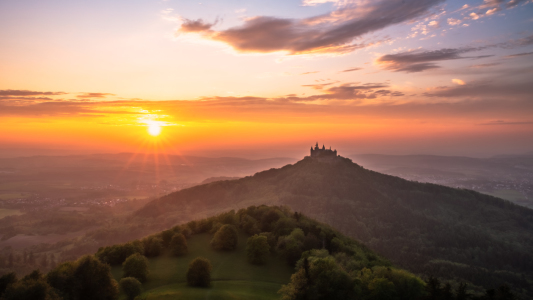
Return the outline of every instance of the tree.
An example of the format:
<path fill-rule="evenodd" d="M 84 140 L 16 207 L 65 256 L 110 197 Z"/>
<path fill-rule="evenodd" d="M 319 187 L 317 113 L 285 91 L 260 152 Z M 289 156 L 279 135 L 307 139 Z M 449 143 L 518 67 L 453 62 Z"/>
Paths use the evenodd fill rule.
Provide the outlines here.
<path fill-rule="evenodd" d="M 262 264 L 266 263 L 266 260 L 268 256 L 270 247 L 267 240 L 266 236 L 261 236 L 257 234 L 247 239 L 246 253 L 248 261 L 253 264 Z"/>
<path fill-rule="evenodd" d="M 303 247 L 304 247 L 303 243 L 305 236 L 303 232 L 300 228 L 295 228 L 290 234 L 286 236 L 280 237 L 278 243 L 277 248 L 281 256 L 284 257 L 288 264 L 293 265 L 299 260 L 303 251 Z"/>
<path fill-rule="evenodd" d="M 465 300 L 469 298 L 470 296 L 467 291 L 467 286 L 466 284 L 461 282 L 457 288 L 456 295 L 455 299 L 456 298 L 458 300 Z"/>
<path fill-rule="evenodd" d="M 161 237 L 163 244 L 164 247 L 168 247 L 170 243 L 172 238 L 176 232 L 172 231 L 174 230 L 168 229 L 170 230 L 166 230 L 161 233 Z"/>
<path fill-rule="evenodd" d="M 65 299 L 74 299 L 75 291 L 74 285 L 75 287 L 74 279 L 73 275 L 77 267 L 76 262 L 66 262 L 60 264 L 50 271 L 47 275 L 47 281 L 52 287 L 56 289 L 61 297 Z"/>
<path fill-rule="evenodd" d="M 136 278 L 132 277 L 125 277 L 120 280 L 119 284 L 120 288 L 126 295 L 129 300 L 133 300 L 136 296 L 140 295 L 142 291 L 142 285 Z"/>
<path fill-rule="evenodd" d="M 12 272 L 10 273 L 8 273 L 0 277 L 0 297 L 1 297 L 3 293 L 4 293 L 8 286 L 17 282 L 17 278 L 16 273 Z"/>
<path fill-rule="evenodd" d="M 93 256 L 85 256 L 74 262 L 68 262 L 59 265 L 47 275 L 47 280 L 50 285 L 57 290 L 64 299 L 89 300 L 95 299 L 108 300 L 115 300 L 118 295 L 118 284 L 113 278 L 111 274 L 109 265 L 103 263 Z"/>
<path fill-rule="evenodd" d="M 221 227 L 215 234 L 211 242 L 211 246 L 216 250 L 233 250 L 236 248 L 238 241 L 238 235 L 237 230 L 235 226 L 226 224 Z"/>
<path fill-rule="evenodd" d="M 211 279 L 211 274 L 212 266 L 209 260 L 199 257 L 192 261 L 189 265 L 186 275 L 187 279 L 187 283 L 191 286 L 198 287 L 209 287 Z"/>
<path fill-rule="evenodd" d="M 145 282 L 149 273 L 148 268 L 148 262 L 146 258 L 142 254 L 136 253 L 127 258 L 124 262 L 122 267 L 123 273 L 123 277 L 132 277 L 136 278 L 141 282 Z"/>
<path fill-rule="evenodd" d="M 150 237 L 143 240 L 144 248 L 144 255 L 147 257 L 155 257 L 160 255 L 162 251 L 163 247 L 163 241 L 161 238 L 152 236 L 154 237 Z"/>
<path fill-rule="evenodd" d="M 58 300 L 60 299 L 43 277 L 41 273 L 37 270 L 31 273 L 20 280 L 20 281 L 10 284 L 5 291 L 2 296 L 2 300 L 25 300 L 29 299 L 34 300 Z"/>
<path fill-rule="evenodd" d="M 291 280 L 289 284 L 283 285 L 279 292 L 282 296 L 281 300 L 317 299 L 317 300 L 340 299 L 354 299 L 356 295 L 354 287 L 355 285 L 353 280 L 335 261 L 333 257 L 329 256 L 324 258 L 313 258 L 308 261 L 304 259 L 302 264 L 296 273 L 291 276 Z M 379 282 L 375 284 L 381 285 Z"/>
<path fill-rule="evenodd" d="M 499 287 L 496 292 L 496 299 L 507 300 L 512 300 L 516 299 L 515 295 L 513 294 L 508 286 L 504 284 Z"/>
<path fill-rule="evenodd" d="M 98 249 L 96 256 L 99 260 L 105 263 L 112 265 L 118 265 L 123 263 L 127 258 L 133 254 L 138 253 L 144 253 L 144 248 L 142 243 L 138 241 L 136 241 L 123 244 L 115 245 Z"/>
<path fill-rule="evenodd" d="M 170 242 L 170 248 L 173 255 L 178 256 L 184 255 L 188 253 L 188 247 L 186 239 L 184 235 L 180 233 L 176 233 L 172 238 Z"/>

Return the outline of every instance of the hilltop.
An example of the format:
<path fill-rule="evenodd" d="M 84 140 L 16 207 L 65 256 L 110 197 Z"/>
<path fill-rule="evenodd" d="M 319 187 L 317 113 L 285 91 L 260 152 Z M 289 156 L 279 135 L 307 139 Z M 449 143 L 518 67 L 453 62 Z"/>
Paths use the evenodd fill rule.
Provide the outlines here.
<path fill-rule="evenodd" d="M 258 204 L 285 205 L 337 228 L 342 232 L 365 243 L 371 248 L 398 265 L 418 274 L 433 275 L 452 280 L 469 282 L 474 286 L 493 288 L 504 282 L 526 295 L 533 296 L 532 284 L 533 280 L 533 210 L 522 207 L 501 199 L 469 190 L 456 189 L 432 184 L 414 182 L 368 170 L 345 158 L 321 159 L 307 157 L 295 164 L 265 171 L 237 180 L 214 182 L 172 193 L 151 202 L 135 213 L 136 218 L 156 218 L 160 220 L 185 220 L 196 215 L 211 215 L 229 208 L 239 208 Z"/>

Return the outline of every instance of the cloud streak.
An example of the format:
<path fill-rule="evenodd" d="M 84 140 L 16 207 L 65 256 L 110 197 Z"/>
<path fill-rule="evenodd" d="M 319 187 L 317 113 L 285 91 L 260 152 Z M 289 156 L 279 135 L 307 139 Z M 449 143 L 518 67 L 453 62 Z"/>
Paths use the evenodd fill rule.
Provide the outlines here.
<path fill-rule="evenodd" d="M 48 96 L 57 95 L 63 95 L 68 93 L 62 92 L 42 92 L 38 91 L 20 90 L 0 90 L 0 96 L 35 96 L 44 95 Z"/>
<path fill-rule="evenodd" d="M 465 57 L 461 55 L 468 52 L 484 50 L 487 47 L 482 47 L 478 48 L 441 49 L 430 51 L 420 50 L 383 55 L 376 60 L 376 63 L 386 70 L 390 70 L 396 72 L 402 72 L 409 73 L 420 72 L 432 69 L 440 68 L 440 66 L 435 63 L 440 61 L 453 60 L 469 58 L 482 58 L 489 57 L 492 55 L 487 55 L 471 57 Z"/>
<path fill-rule="evenodd" d="M 445 1 L 443 0 L 383 0 L 379 1 L 346 1 L 334 11 L 326 14 L 304 19 L 293 19 L 264 16 L 259 16 L 245 20 L 243 25 L 219 31 L 212 29 L 216 23 L 209 23 L 202 20 L 185 20 L 177 33 L 200 33 L 206 38 L 226 43 L 239 52 L 256 52 L 265 53 L 282 51 L 291 54 L 324 53 L 346 53 L 365 47 L 367 43 L 354 43 L 354 41 L 366 34 L 425 15 L 436 5 Z M 308 3 L 323 3 L 324 1 L 312 1 Z"/>

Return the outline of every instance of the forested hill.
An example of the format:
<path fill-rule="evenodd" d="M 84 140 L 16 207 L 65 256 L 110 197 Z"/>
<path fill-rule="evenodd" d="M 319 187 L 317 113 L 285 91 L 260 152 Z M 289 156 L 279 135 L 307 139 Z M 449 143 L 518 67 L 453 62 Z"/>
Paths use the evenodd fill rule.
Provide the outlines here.
<path fill-rule="evenodd" d="M 292 165 L 266 171 L 239 180 L 221 181 L 198 186 L 170 194 L 148 204 L 136 213 L 137 217 L 176 218 L 185 220 L 193 214 L 214 214 L 218 211 L 260 204 L 284 205 L 334 226 L 342 232 L 363 242 L 371 248 L 401 266 L 417 273 L 464 281 L 487 288 L 493 288 L 505 282 L 522 295 L 533 296 L 533 210 L 516 205 L 501 199 L 468 190 L 461 190 L 437 185 L 414 182 L 364 169 L 350 160 L 340 157 L 333 160 L 323 160 L 306 158 Z"/>

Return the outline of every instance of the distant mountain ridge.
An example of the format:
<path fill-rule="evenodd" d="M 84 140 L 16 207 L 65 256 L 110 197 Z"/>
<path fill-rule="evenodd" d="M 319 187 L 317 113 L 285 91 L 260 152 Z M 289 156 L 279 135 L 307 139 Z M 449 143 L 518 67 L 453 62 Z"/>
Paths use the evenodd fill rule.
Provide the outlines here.
<path fill-rule="evenodd" d="M 194 187 L 173 193 L 151 202 L 135 213 L 137 217 L 173 218 L 186 220 L 193 215 L 211 215 L 218 211 L 261 204 L 276 205 L 285 205 L 335 227 L 345 234 L 363 241 L 373 249 L 399 265 L 417 273 L 470 282 L 476 286 L 495 287 L 504 282 L 532 297 L 533 291 L 530 284 L 533 280 L 533 211 L 504 200 L 469 190 L 462 190 L 431 184 L 414 182 L 368 170 L 345 158 L 322 160 L 308 157 L 294 164 L 265 171 L 238 180 L 220 181 Z"/>

